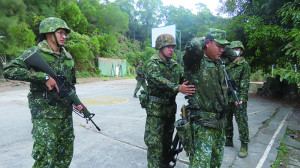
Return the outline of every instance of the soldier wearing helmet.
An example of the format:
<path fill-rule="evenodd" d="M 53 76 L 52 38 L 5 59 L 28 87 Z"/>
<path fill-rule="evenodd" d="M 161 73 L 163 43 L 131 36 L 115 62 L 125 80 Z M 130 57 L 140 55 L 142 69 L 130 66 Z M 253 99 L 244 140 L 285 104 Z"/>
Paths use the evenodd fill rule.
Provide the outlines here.
<path fill-rule="evenodd" d="M 33 167 L 69 167 L 73 154 L 73 148 L 74 136 L 72 116 L 73 107 L 71 102 L 67 100 L 57 100 L 55 103 L 49 104 L 48 100 L 53 98 L 53 91 L 59 92 L 59 90 L 55 80 L 47 74 L 30 66 L 24 62 L 24 58 L 25 58 L 34 52 L 38 52 L 50 66 L 56 74 L 60 75 L 65 77 L 67 82 L 75 89 L 76 78 L 75 75 L 74 62 L 72 57 L 63 46 L 67 37 L 67 34 L 71 31 L 63 20 L 55 17 L 50 17 L 45 19 L 41 22 L 39 32 L 43 38 L 37 45 L 28 49 L 22 54 L 12 61 L 4 70 L 4 77 L 13 80 L 18 80 L 30 82 L 30 90 L 28 96 L 29 107 L 31 112 L 31 118 L 33 125 L 32 135 L 34 142 L 32 153 L 32 156 L 35 161 Z M 80 111 L 83 107 L 74 105 L 75 108 Z"/>
<path fill-rule="evenodd" d="M 188 81 L 183 82 L 183 71 L 176 61 L 172 60 L 175 44 L 176 46 L 175 38 L 169 34 L 161 34 L 156 38 L 155 48 L 159 50 L 159 54 L 154 54 L 150 59 L 147 65 L 147 80 L 148 84 L 147 89 L 147 96 L 139 96 L 142 103 L 141 97 L 147 98 L 146 109 L 147 115 L 145 128 L 144 141 L 148 148 L 147 152 L 148 168 L 157 167 L 169 167 L 168 151 L 171 147 L 173 133 L 174 129 L 175 115 L 177 108 L 175 100 L 176 95 L 180 92 L 187 95 L 191 95 L 195 92 L 194 85 L 188 85 Z"/>
<path fill-rule="evenodd" d="M 135 98 L 139 98 L 137 97 L 137 93 L 142 85 L 142 87 L 143 87 L 145 91 L 147 90 L 147 86 L 146 82 L 145 71 L 143 69 L 143 63 L 140 59 L 138 66 L 136 68 L 136 72 L 137 74 L 136 79 L 137 81 L 136 88 L 135 88 L 133 97 Z"/>
<path fill-rule="evenodd" d="M 221 56 L 228 56 L 235 55 L 234 51 L 227 46 L 231 43 L 226 40 L 226 33 L 224 30 L 214 29 L 209 29 L 207 33 L 204 37 L 198 37 L 194 38 L 186 45 L 185 49 L 186 53 L 183 57 L 184 67 L 184 71 L 186 78 L 191 84 L 195 85 L 196 93 L 192 96 L 187 96 L 188 104 L 186 107 L 186 113 L 190 114 L 189 118 L 191 129 L 190 135 L 193 135 L 193 139 L 190 139 L 192 148 L 189 158 L 189 167 L 221 167 L 223 157 L 225 142 L 225 111 L 228 102 L 227 87 L 224 75 L 224 68 L 220 59 Z"/>
<path fill-rule="evenodd" d="M 240 102 L 236 102 L 234 98 L 229 94 L 229 101 L 228 105 L 226 119 L 227 117 L 226 132 L 226 146 L 230 146 L 233 147 L 233 114 L 238 125 L 239 135 L 239 139 L 241 142 L 241 146 L 240 151 L 238 154 L 239 157 L 243 158 L 247 156 L 248 152 L 249 134 L 248 123 L 247 108 L 248 94 L 250 79 L 251 70 L 248 62 L 241 55 L 245 49 L 241 41 L 233 41 L 230 46 L 237 54 L 229 58 L 229 62 L 226 69 L 231 80 L 235 87 Z M 239 110 L 236 106 L 238 104 L 243 108 Z"/>
<path fill-rule="evenodd" d="M 63 46 L 68 34 L 72 31 L 70 29 L 67 25 L 62 19 L 57 18 L 53 17 L 49 17 L 49 18 L 44 19 L 41 23 L 39 27 L 39 32 L 42 40 L 47 39 L 49 45 L 56 45 L 58 49 L 59 48 Z"/>

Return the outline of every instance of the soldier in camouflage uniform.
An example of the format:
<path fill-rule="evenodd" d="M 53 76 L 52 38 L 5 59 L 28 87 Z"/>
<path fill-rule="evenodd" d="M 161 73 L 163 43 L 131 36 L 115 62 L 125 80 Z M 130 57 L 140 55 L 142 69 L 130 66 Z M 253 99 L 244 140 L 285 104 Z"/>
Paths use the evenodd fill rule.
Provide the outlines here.
<path fill-rule="evenodd" d="M 47 102 L 51 97 L 50 91 L 54 90 L 59 91 L 58 87 L 54 79 L 47 74 L 36 69 L 34 69 L 24 62 L 24 59 L 33 52 L 39 52 L 44 59 L 57 74 L 65 76 L 67 81 L 73 86 L 73 90 L 76 82 L 74 66 L 74 62 L 71 55 L 66 50 L 63 46 L 68 34 L 71 31 L 63 20 L 54 17 L 50 17 L 43 20 L 40 25 L 39 30 L 41 37 L 41 42 L 36 46 L 30 48 L 10 63 L 4 70 L 4 76 L 9 79 L 26 81 L 30 82 L 30 91 L 28 95 L 29 108 L 30 108 L 33 127 L 32 135 L 34 142 L 32 153 L 32 156 L 35 161 L 33 167 L 36 168 L 65 168 L 70 166 L 73 154 L 74 133 L 73 129 L 72 112 L 73 108 L 71 102 L 67 100 L 59 101 L 51 105 Z M 77 110 L 81 111 L 82 107 L 73 105 Z"/>
<path fill-rule="evenodd" d="M 144 69 L 143 71 L 142 66 L 143 65 L 142 61 L 140 61 L 138 66 L 136 67 L 136 71 L 137 75 L 136 78 L 137 82 L 133 97 L 136 98 L 138 98 L 137 95 L 136 95 L 141 86 L 143 87 L 145 91 L 147 91 L 147 87 L 146 82 Z"/>
<path fill-rule="evenodd" d="M 183 58 L 184 64 L 185 77 L 191 84 L 195 86 L 196 91 L 194 95 L 190 96 L 186 96 L 188 103 L 186 109 L 191 125 L 192 138 L 191 140 L 193 145 L 189 159 L 190 163 L 189 168 L 216 168 L 220 167 L 222 163 L 225 143 L 225 114 L 228 101 L 227 85 L 226 84 L 224 74 L 224 68 L 219 58 L 223 55 L 233 55 L 234 51 L 230 48 L 226 46 L 230 44 L 225 38 L 226 36 L 226 31 L 215 29 L 209 29 L 208 33 L 203 37 L 198 37 L 191 40 L 186 46 L 186 53 Z"/>
<path fill-rule="evenodd" d="M 187 85 L 188 81 L 182 83 L 183 79 L 183 72 L 179 65 L 172 58 L 174 52 L 174 48 L 176 44 L 173 36 L 169 34 L 162 34 L 157 37 L 155 48 L 159 51 L 159 55 L 153 55 L 148 63 L 147 68 L 148 96 L 149 100 L 146 109 L 147 115 L 145 128 L 144 141 L 148 148 L 147 152 L 148 168 L 164 168 L 169 167 L 169 157 L 168 152 L 171 146 L 173 133 L 174 129 L 175 115 L 177 108 L 175 100 L 176 95 L 180 92 L 184 94 L 190 95 L 194 93 L 194 85 Z"/>
<path fill-rule="evenodd" d="M 233 134 L 233 116 L 234 114 L 238 127 L 241 144 L 241 147 L 238 156 L 242 158 L 246 157 L 248 153 L 249 132 L 248 125 L 247 106 L 248 94 L 250 78 L 251 70 L 248 62 L 240 55 L 244 52 L 244 47 L 241 41 L 232 41 L 230 47 L 235 50 L 236 54 L 232 57 L 227 58 L 230 63 L 226 68 L 229 76 L 234 86 L 238 96 L 240 102 L 237 102 L 236 101 L 233 96 L 229 94 L 229 101 L 227 114 L 226 119 L 227 117 L 226 132 L 226 146 L 233 146 L 233 140 L 232 142 Z M 237 103 L 243 107 L 240 109 L 237 108 Z"/>

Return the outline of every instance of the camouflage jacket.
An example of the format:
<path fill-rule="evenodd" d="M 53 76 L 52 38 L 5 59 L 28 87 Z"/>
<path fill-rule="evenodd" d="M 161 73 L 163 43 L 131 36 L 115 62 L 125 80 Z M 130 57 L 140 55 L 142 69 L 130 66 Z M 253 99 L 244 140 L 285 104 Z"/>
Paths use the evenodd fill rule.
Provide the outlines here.
<path fill-rule="evenodd" d="M 48 100 L 51 96 L 45 84 L 45 73 L 31 67 L 26 63 L 25 64 L 24 60 L 31 52 L 38 51 L 44 59 L 50 66 L 57 75 L 65 76 L 67 80 L 75 90 L 74 84 L 75 86 L 76 80 L 74 66 L 74 62 L 71 55 L 62 46 L 61 54 L 59 55 L 55 53 L 45 40 L 41 42 L 36 46 L 28 49 L 22 54 L 8 64 L 8 65 L 4 70 L 4 77 L 9 79 L 16 80 L 26 81 L 30 82 L 30 91 L 28 95 L 29 105 L 33 118 L 63 118 L 72 114 L 72 107 L 71 102 L 66 100 L 61 100 L 64 102 L 58 102 L 54 105 L 50 106 L 48 103 Z M 46 91 L 48 97 L 41 97 Z M 40 96 L 35 96 L 39 94 Z"/>
<path fill-rule="evenodd" d="M 148 89 L 148 93 L 150 96 L 154 96 L 162 99 L 166 99 L 175 100 L 175 98 L 178 92 L 177 90 L 183 81 L 183 71 L 177 63 L 173 60 L 167 61 L 169 62 L 164 61 L 161 57 L 155 54 L 151 58 L 147 66 L 147 73 Z"/>
<path fill-rule="evenodd" d="M 226 67 L 227 72 L 229 76 L 229 77 L 233 82 L 238 95 L 239 100 L 245 102 L 248 100 L 248 92 L 250 83 L 250 79 L 251 71 L 249 64 L 245 59 L 244 57 L 240 57 L 236 63 L 232 62 L 227 66 Z M 232 95 L 231 97 L 229 94 L 229 102 L 235 102 L 235 100 Z"/>
<path fill-rule="evenodd" d="M 136 69 L 137 76 L 136 77 L 137 80 L 144 80 L 145 78 L 145 74 L 142 68 L 142 66 L 137 66 Z"/>
<path fill-rule="evenodd" d="M 183 58 L 184 64 L 184 71 L 186 79 L 190 84 L 195 85 L 196 91 L 194 95 L 185 97 L 188 99 L 188 104 L 187 108 L 191 110 L 191 117 L 196 116 L 201 118 L 205 120 L 216 119 L 216 117 L 224 117 L 223 111 L 227 108 L 228 100 L 227 86 L 225 80 L 224 72 L 224 68 L 220 60 L 212 60 L 205 56 L 203 48 L 204 48 L 205 40 L 204 38 L 194 38 L 187 44 L 186 49 L 186 53 Z M 231 55 L 235 54 L 231 48 L 227 47 L 224 50 L 223 55 Z"/>

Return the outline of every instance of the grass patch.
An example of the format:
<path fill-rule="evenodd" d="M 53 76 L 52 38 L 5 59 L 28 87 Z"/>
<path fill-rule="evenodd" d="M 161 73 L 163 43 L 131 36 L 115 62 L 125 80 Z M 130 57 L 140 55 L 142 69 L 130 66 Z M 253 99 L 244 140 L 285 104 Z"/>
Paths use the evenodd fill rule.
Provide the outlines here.
<path fill-rule="evenodd" d="M 290 150 L 295 147 L 293 147 L 288 145 L 281 142 L 279 149 L 278 147 L 278 152 L 276 160 L 273 165 L 270 166 L 273 168 L 286 168 L 290 167 L 289 163 L 290 157 L 294 158 L 298 158 L 300 157 L 295 157 L 292 151 Z M 295 140 L 300 142 L 300 131 L 298 130 L 294 130 L 287 128 L 284 134 L 283 139 L 284 139 L 289 136 L 290 137 Z"/>
<path fill-rule="evenodd" d="M 274 163 L 271 167 L 272 168 L 287 168 L 289 156 L 289 151 L 286 145 L 282 143 L 281 144 L 279 148 L 278 147 L 278 152 L 276 160 Z"/>
<path fill-rule="evenodd" d="M 113 76 L 115 77 L 107 76 L 101 76 L 99 77 L 90 77 L 84 78 L 86 77 L 81 77 L 77 78 L 77 83 L 87 83 L 91 82 L 106 81 L 118 80 L 125 79 L 132 79 L 135 77 L 125 76 L 119 77 Z"/>

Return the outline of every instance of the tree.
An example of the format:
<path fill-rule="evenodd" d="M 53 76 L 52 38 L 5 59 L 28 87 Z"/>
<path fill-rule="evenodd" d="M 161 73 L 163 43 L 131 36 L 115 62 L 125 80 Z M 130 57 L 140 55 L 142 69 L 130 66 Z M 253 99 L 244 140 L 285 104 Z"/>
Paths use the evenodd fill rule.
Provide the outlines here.
<path fill-rule="evenodd" d="M 25 21 L 26 11 L 26 6 L 23 2 L 22 0 L 12 0 L 10 1 L 0 0 L 0 33 L 2 37 L 0 43 L 0 53 L 4 53 L 8 56 L 8 60 L 13 58 L 19 54 L 26 48 L 35 44 L 35 36 L 32 31 L 28 28 L 29 26 L 23 21 Z"/>
<path fill-rule="evenodd" d="M 162 1 L 160 0 L 138 0 L 136 6 L 137 4 L 138 14 L 138 18 L 142 25 L 141 29 L 143 30 L 142 33 L 140 35 L 143 42 L 145 39 L 150 37 L 151 29 L 151 28 L 156 27 L 160 24 L 162 23 L 162 17 L 161 13 L 162 7 Z"/>
<path fill-rule="evenodd" d="M 38 35 L 39 27 L 40 22 L 45 18 L 50 17 L 57 16 L 57 10 L 59 6 L 59 2 L 62 1 L 68 1 L 66 0 L 42 0 L 44 1 L 36 0 L 24 0 L 24 4 L 25 4 L 27 8 L 26 11 L 26 19 L 26 23 L 28 23 L 35 34 Z"/>
<path fill-rule="evenodd" d="M 184 8 L 184 7 L 180 6 L 177 8 L 172 5 L 165 7 L 163 11 L 164 18 L 164 22 L 168 25 L 176 24 L 176 29 L 181 31 L 181 39 L 182 49 L 184 49 L 184 47 L 188 41 L 194 37 L 199 36 L 204 36 L 207 32 L 208 28 L 219 28 L 223 29 L 224 28 L 224 24 L 226 23 L 228 19 L 225 19 L 221 17 L 212 15 L 212 14 L 207 8 L 205 4 L 199 3 L 198 6 L 200 7 L 198 12 L 197 15 L 193 14 L 190 10 Z"/>
<path fill-rule="evenodd" d="M 300 19 L 299 8 L 300 0 L 260 0 L 256 1 L 250 0 L 224 0 L 224 5 L 222 8 L 223 12 L 227 12 L 234 16 L 229 24 L 236 22 L 242 23 L 242 26 L 237 25 L 239 31 L 235 32 L 240 39 L 245 43 L 247 49 L 244 55 L 249 59 L 253 70 L 261 69 L 265 72 L 269 72 L 272 65 L 276 65 L 275 73 L 281 75 L 281 78 L 285 78 L 289 81 L 298 83 L 299 86 L 299 72 L 295 72 L 295 66 L 299 66 L 300 57 L 299 46 L 299 39 L 300 35 L 299 30 L 299 17 Z"/>
<path fill-rule="evenodd" d="M 211 12 L 208 8 L 206 4 L 202 3 L 197 3 L 199 4 L 196 4 L 198 12 L 205 12 L 206 11 L 210 13 Z"/>
<path fill-rule="evenodd" d="M 122 12 L 118 6 L 114 6 L 110 4 L 107 4 L 104 9 L 102 13 L 102 17 L 104 17 L 105 22 L 105 26 L 103 29 L 104 31 L 102 32 L 107 33 L 124 33 L 128 31 L 129 30 L 128 26 L 129 22 L 129 18 L 127 13 L 126 12 Z"/>
<path fill-rule="evenodd" d="M 121 11 L 120 8 L 109 3 L 105 4 L 101 4 L 96 0 L 88 0 L 84 1 L 80 0 L 82 1 L 77 1 L 77 4 L 86 18 L 89 23 L 88 30 L 88 34 L 92 34 L 111 33 L 115 33 L 119 32 L 123 33 L 127 31 L 128 31 L 128 23 L 129 21 L 128 16 L 129 15 L 124 12 Z"/>
<path fill-rule="evenodd" d="M 88 25 L 87 19 L 85 17 L 81 12 L 79 8 L 76 3 L 72 2 L 63 1 L 59 6 L 58 15 L 59 13 L 60 18 L 61 18 L 66 22 L 69 27 L 75 31 L 79 32 L 79 33 L 83 34 L 87 33 L 87 29 Z"/>
<path fill-rule="evenodd" d="M 129 18 L 129 26 L 128 24 L 129 29 L 128 33 L 129 37 L 135 39 L 136 35 L 136 34 L 139 30 L 140 25 L 138 21 L 137 20 L 137 11 L 135 9 L 134 4 L 135 6 L 135 1 L 133 0 L 117 0 L 113 3 L 111 4 L 115 5 L 120 7 L 118 8 L 122 9 L 120 10 L 127 13 Z"/>

